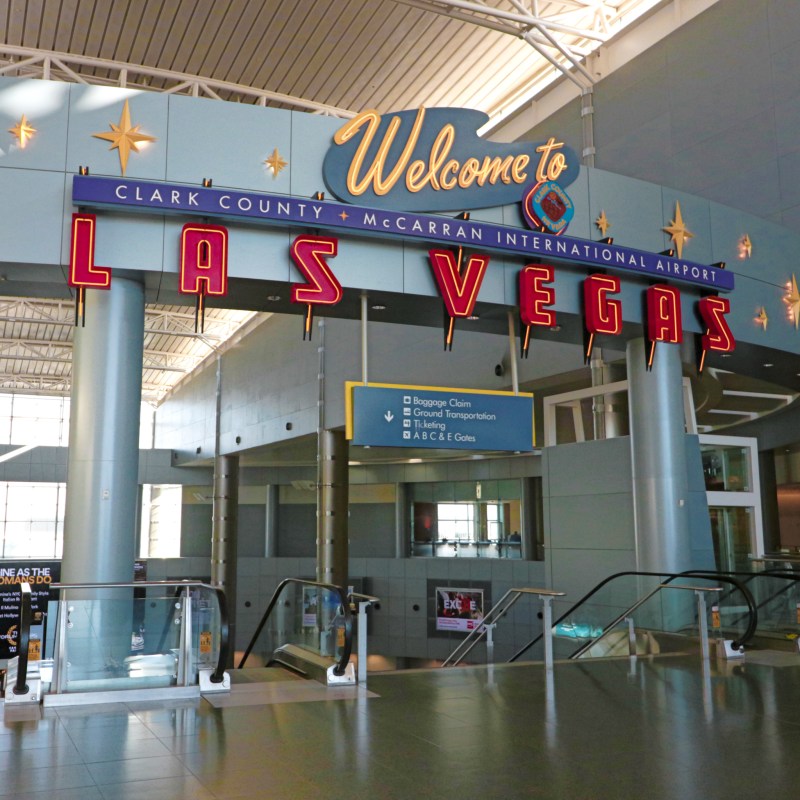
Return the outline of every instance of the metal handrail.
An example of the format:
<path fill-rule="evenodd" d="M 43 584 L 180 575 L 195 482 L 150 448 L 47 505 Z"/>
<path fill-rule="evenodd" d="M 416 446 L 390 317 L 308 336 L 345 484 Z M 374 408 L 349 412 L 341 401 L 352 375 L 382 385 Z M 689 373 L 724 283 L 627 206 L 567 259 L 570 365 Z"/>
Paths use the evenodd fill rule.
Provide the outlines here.
<path fill-rule="evenodd" d="M 220 614 L 220 644 L 218 662 L 210 678 L 212 683 L 223 683 L 225 678 L 225 669 L 231 654 L 230 630 L 227 601 L 224 591 L 217 587 L 198 581 L 185 580 L 187 581 L 148 581 L 101 583 L 50 583 L 50 589 L 105 589 L 128 588 L 144 588 L 155 587 L 185 589 L 200 588 L 208 590 L 216 596 Z"/>
<path fill-rule="evenodd" d="M 442 663 L 441 667 L 455 666 L 465 658 L 487 633 L 490 625 L 495 625 L 495 617 L 499 620 L 513 607 L 523 594 L 532 594 L 538 596 L 547 596 L 551 597 L 564 596 L 565 593 L 547 589 L 534 589 L 526 587 L 522 588 L 511 588 L 497 601 L 480 622 L 459 644 Z M 506 604 L 505 600 L 513 594 L 513 599 Z"/>
<path fill-rule="evenodd" d="M 341 606 L 343 610 L 345 642 L 341 657 L 332 670 L 337 677 L 343 675 L 350 660 L 352 649 L 353 621 L 347 595 L 342 587 L 335 585 L 295 578 L 287 578 L 279 583 L 256 630 L 241 659 L 237 668 L 242 669 L 278 600 L 279 596 L 285 587 L 291 584 L 325 589 L 333 592 L 339 596 Z"/>
<path fill-rule="evenodd" d="M 18 652 L 18 660 L 17 679 L 12 691 L 16 695 L 26 695 L 29 690 L 27 683 L 27 671 L 29 654 L 30 628 L 32 617 L 32 595 L 29 583 L 22 581 L 19 585 L 21 595 L 20 610 L 20 622 Z"/>
<path fill-rule="evenodd" d="M 750 622 L 745 632 L 740 639 L 732 642 L 732 646 L 737 649 L 741 648 L 755 633 L 758 617 L 755 601 L 749 589 L 734 578 L 712 571 L 689 570 L 679 573 L 661 573 L 641 571 L 626 571 L 613 574 L 602 581 L 573 605 L 552 624 L 556 626 L 593 596 L 608 583 L 621 577 L 631 576 L 656 577 L 663 579 L 668 583 L 679 578 L 695 577 L 718 580 L 731 584 L 742 592 L 748 606 Z M 513 662 L 543 638 L 542 633 L 519 650 L 508 661 Z"/>

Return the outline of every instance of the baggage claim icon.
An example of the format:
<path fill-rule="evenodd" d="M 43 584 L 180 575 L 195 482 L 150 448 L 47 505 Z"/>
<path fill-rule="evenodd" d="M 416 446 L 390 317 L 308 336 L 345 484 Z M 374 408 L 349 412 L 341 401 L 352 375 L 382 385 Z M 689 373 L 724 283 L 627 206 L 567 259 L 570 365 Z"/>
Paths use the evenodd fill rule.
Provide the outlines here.
<path fill-rule="evenodd" d="M 567 228 L 574 214 L 574 206 L 571 199 L 560 185 L 556 181 L 546 180 L 532 185 L 525 190 L 522 203 L 523 212 L 527 223 L 532 229 L 554 234 L 562 234 Z"/>

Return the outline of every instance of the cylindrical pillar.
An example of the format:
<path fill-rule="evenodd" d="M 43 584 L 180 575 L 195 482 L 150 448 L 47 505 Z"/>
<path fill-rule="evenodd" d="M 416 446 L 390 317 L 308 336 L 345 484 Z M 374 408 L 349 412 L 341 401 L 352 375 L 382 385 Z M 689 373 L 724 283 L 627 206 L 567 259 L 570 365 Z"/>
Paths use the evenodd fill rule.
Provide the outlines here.
<path fill-rule="evenodd" d="M 348 444 L 344 431 L 321 430 L 319 434 L 320 438 L 318 474 L 317 517 L 317 579 L 321 582 L 334 584 L 346 588 L 348 577 L 348 533 L 349 485 Z"/>
<path fill-rule="evenodd" d="M 132 582 L 135 552 L 138 488 L 138 458 L 144 324 L 144 288 L 136 281 L 114 277 L 109 290 L 90 290 L 86 291 L 85 326 L 76 327 L 73 350 L 70 429 L 62 570 L 62 582 Z"/>
<path fill-rule="evenodd" d="M 688 509 L 688 485 L 680 354 L 678 348 L 669 344 L 658 345 L 652 369 L 646 369 L 645 341 L 637 338 L 627 344 L 627 366 L 629 386 L 629 407 L 637 570 L 658 572 L 679 572 L 691 567 Z"/>
<path fill-rule="evenodd" d="M 63 583 L 127 583 L 133 581 L 137 523 L 139 434 L 144 326 L 144 288 L 136 281 L 114 277 L 110 289 L 86 291 L 85 326 L 76 327 L 73 348 L 71 405 L 62 572 Z M 131 653 L 134 624 L 134 602 L 132 589 L 99 591 L 70 591 L 68 595 L 71 612 L 68 656 L 72 680 L 91 676 L 102 665 L 114 660 L 122 664 Z"/>
<path fill-rule="evenodd" d="M 229 638 L 232 643 L 236 642 L 236 591 L 239 463 L 238 456 L 220 456 L 215 457 L 214 466 L 212 535 L 211 562 L 211 581 L 214 586 L 222 589 L 225 593 L 228 606 Z"/>

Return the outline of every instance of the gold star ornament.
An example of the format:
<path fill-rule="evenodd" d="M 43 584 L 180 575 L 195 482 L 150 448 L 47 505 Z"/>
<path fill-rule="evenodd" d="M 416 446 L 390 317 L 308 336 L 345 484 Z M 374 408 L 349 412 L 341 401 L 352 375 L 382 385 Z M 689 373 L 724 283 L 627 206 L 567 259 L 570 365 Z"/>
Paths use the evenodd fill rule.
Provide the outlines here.
<path fill-rule="evenodd" d="M 670 225 L 661 229 L 670 235 L 671 239 L 674 244 L 678 254 L 678 258 L 682 258 L 682 250 L 685 243 L 695 235 L 687 229 L 683 220 L 679 202 L 676 202 L 676 209 L 674 219 L 670 221 Z"/>
<path fill-rule="evenodd" d="M 278 174 L 286 167 L 288 166 L 288 162 L 283 159 L 279 153 L 277 146 L 271 155 L 264 162 L 269 170 L 272 172 L 273 178 L 277 178 Z"/>
<path fill-rule="evenodd" d="M 765 308 L 762 306 L 758 314 L 754 319 L 757 324 L 762 326 L 763 331 L 767 330 L 768 321 L 768 317 Z"/>
<path fill-rule="evenodd" d="M 126 99 L 118 125 L 109 122 L 112 132 L 92 133 L 93 137 L 112 142 L 110 150 L 117 149 L 119 157 L 122 175 L 126 175 L 126 169 L 130 152 L 140 152 L 140 145 L 151 142 L 155 142 L 156 138 L 139 132 L 141 125 L 132 126 L 128 99 Z"/>
<path fill-rule="evenodd" d="M 787 311 L 789 319 L 794 322 L 796 330 L 800 325 L 800 291 L 798 291 L 798 286 L 794 273 L 790 282 L 786 284 L 786 294 L 783 299 L 787 306 Z"/>
<path fill-rule="evenodd" d="M 601 210 L 599 217 L 595 220 L 595 224 L 600 231 L 603 237 L 606 237 L 608 229 L 611 227 L 611 223 L 609 222 L 604 210 Z"/>
<path fill-rule="evenodd" d="M 7 130 L 17 139 L 20 148 L 24 149 L 28 141 L 33 138 L 37 131 L 28 121 L 23 113 L 20 121 L 13 127 Z"/>
<path fill-rule="evenodd" d="M 745 234 L 739 241 L 739 255 L 740 259 L 750 258 L 752 255 L 752 242 L 748 234 Z"/>

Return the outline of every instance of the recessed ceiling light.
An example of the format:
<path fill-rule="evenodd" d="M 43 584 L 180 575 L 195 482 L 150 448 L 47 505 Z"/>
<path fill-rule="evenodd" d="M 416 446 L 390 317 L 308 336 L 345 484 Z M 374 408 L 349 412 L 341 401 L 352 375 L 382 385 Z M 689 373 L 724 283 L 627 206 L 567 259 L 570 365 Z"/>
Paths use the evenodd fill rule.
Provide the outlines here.
<path fill-rule="evenodd" d="M 723 353 L 722 355 L 721 353 L 721 358 L 730 358 L 732 354 L 728 353 Z"/>
<path fill-rule="evenodd" d="M 409 460 L 408 458 L 408 463 L 412 463 L 414 464 L 418 463 L 422 463 L 422 459 L 420 458 L 410 458 Z"/>
<path fill-rule="evenodd" d="M 557 332 L 561 331 L 561 327 L 560 325 L 550 326 L 550 330 L 554 332 Z"/>
<path fill-rule="evenodd" d="M 762 363 L 764 368 L 770 368 L 774 366 L 774 364 L 769 362 Z"/>
<path fill-rule="evenodd" d="M 382 304 L 375 304 L 371 306 L 371 309 L 377 311 L 381 311 L 386 310 L 386 306 Z"/>
<path fill-rule="evenodd" d="M 467 320 L 472 321 L 476 321 L 480 319 L 479 315 L 472 314 L 474 315 L 469 315 L 467 318 Z"/>
<path fill-rule="evenodd" d="M 281 300 L 281 296 L 277 295 L 268 295 L 266 299 L 270 302 L 276 302 Z"/>

